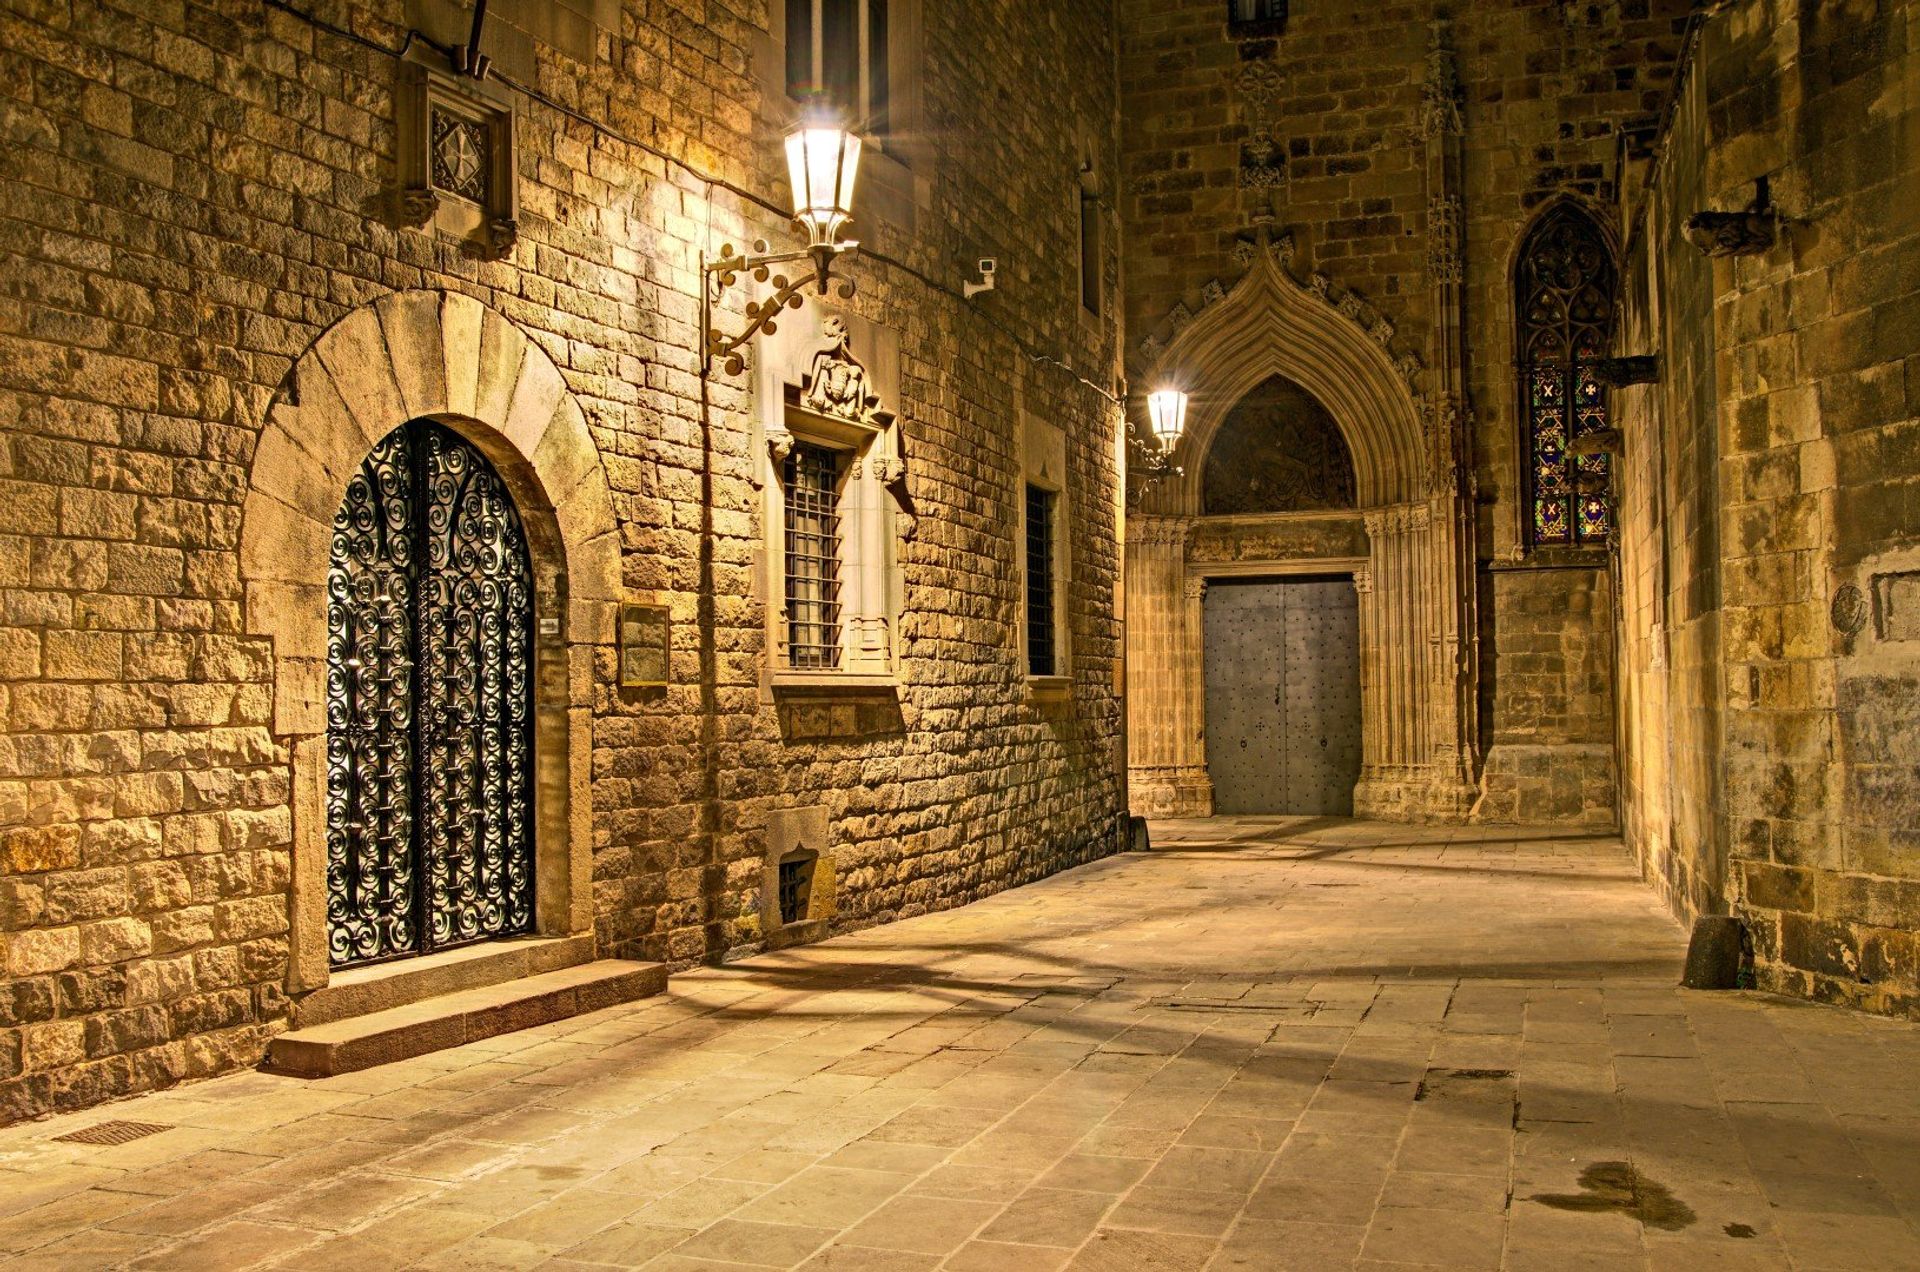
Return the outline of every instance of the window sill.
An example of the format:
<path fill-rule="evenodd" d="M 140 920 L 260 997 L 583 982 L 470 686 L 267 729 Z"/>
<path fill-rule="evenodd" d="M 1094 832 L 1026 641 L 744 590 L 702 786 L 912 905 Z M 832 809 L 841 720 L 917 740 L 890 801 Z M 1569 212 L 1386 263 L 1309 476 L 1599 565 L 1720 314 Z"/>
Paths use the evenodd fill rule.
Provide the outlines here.
<path fill-rule="evenodd" d="M 1519 561 L 1493 561 L 1488 564 L 1489 572 L 1505 572 L 1534 570 L 1607 569 L 1611 559 L 1610 550 L 1605 547 L 1573 547 L 1550 546 L 1529 549 Z"/>
<path fill-rule="evenodd" d="M 895 675 L 800 671 L 776 671 L 771 675 L 770 686 L 777 697 L 877 696 L 898 693 L 899 681 Z"/>
<path fill-rule="evenodd" d="M 1069 700 L 1074 682 L 1070 675 L 1035 676 L 1030 674 L 1025 680 L 1030 701 L 1041 703 L 1055 703 Z"/>

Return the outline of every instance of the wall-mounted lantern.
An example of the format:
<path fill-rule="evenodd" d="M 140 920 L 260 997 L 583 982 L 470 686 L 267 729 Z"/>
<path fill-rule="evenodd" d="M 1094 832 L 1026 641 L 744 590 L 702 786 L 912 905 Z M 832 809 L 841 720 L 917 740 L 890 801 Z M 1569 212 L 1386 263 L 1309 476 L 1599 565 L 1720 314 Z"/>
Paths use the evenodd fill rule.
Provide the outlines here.
<path fill-rule="evenodd" d="M 740 350 L 755 334 L 776 332 L 774 320 L 785 308 L 800 308 L 804 286 L 813 281 L 822 296 L 828 292 L 833 263 L 839 255 L 858 249 L 857 241 L 839 239 L 842 231 L 849 225 L 862 145 L 860 138 L 837 124 L 815 119 L 802 121 L 785 138 L 795 224 L 807 235 L 806 249 L 768 255 L 766 241 L 755 241 L 753 256 L 737 256 L 731 244 L 724 245 L 719 259 L 702 263 L 707 285 L 703 292 L 703 326 L 706 330 L 706 366 L 723 357 L 727 374 L 738 374 L 745 366 Z M 742 273 L 749 273 L 759 282 L 769 282 L 771 265 L 811 258 L 814 276 L 789 281 L 784 274 L 770 276 L 774 292 L 767 300 L 747 304 L 748 326 L 738 336 L 728 337 L 710 324 L 711 310 Z M 847 300 L 855 293 L 852 282 L 842 279 L 838 295 Z"/>
<path fill-rule="evenodd" d="M 1149 412 L 1152 432 L 1164 450 L 1170 451 L 1177 444 L 1184 432 L 1189 395 L 1174 387 L 1164 387 L 1151 393 L 1148 398 Z"/>

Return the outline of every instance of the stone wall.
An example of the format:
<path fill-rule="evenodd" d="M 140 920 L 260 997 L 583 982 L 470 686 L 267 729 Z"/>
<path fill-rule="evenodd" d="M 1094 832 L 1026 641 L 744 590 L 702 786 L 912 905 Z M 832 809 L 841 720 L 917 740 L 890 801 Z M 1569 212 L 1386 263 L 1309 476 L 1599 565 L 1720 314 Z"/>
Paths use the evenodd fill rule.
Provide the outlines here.
<path fill-rule="evenodd" d="M 1675 461 L 1666 498 L 1684 510 L 1717 484 L 1718 531 L 1683 511 L 1662 567 L 1674 648 L 1664 669 L 1645 654 L 1633 671 L 1680 703 L 1720 700 L 1720 746 L 1701 761 L 1655 770 L 1634 791 L 1636 844 L 1687 914 L 1729 907 L 1748 922 L 1759 986 L 1901 1015 L 1920 1016 L 1920 837 L 1914 756 L 1920 753 L 1920 645 L 1906 619 L 1920 546 L 1914 337 L 1920 309 L 1919 9 L 1908 3 L 1794 4 L 1751 0 L 1722 9 L 1702 26 L 1686 101 L 1663 141 L 1655 195 L 1638 221 L 1645 259 L 1677 262 L 1694 249 L 1675 232 L 1688 211 L 1748 207 L 1762 177 L 1781 216 L 1774 245 L 1712 260 L 1706 291 L 1688 278 L 1704 267 L 1688 263 L 1660 299 L 1672 312 L 1642 327 L 1665 361 L 1661 394 L 1664 453 Z M 1718 400 L 1711 408 L 1683 378 L 1708 362 L 1702 333 L 1709 333 Z M 1675 753 L 1708 729 L 1707 713 L 1676 719 Z M 1623 615 L 1629 633 L 1659 620 L 1642 593 Z M 1699 808 L 1711 808 L 1721 824 L 1705 834 Z M 1718 603 L 1718 653 L 1706 610 Z M 1687 828 L 1660 837 L 1662 821 Z"/>
<path fill-rule="evenodd" d="M 1256 215 L 1270 211 L 1291 239 L 1299 276 L 1322 275 L 1331 295 L 1426 365 L 1418 386 L 1435 393 L 1442 351 L 1427 266 L 1433 238 L 1421 113 L 1435 19 L 1450 13 L 1439 38 L 1453 53 L 1460 82 L 1464 377 L 1478 505 L 1480 733 L 1488 748 L 1476 817 L 1613 824 L 1616 802 L 1610 740 L 1613 703 L 1606 554 L 1545 561 L 1521 543 L 1512 261 L 1523 234 L 1549 202 L 1568 197 L 1603 214 L 1621 184 L 1623 163 L 1652 136 L 1671 81 L 1687 4 L 1674 0 L 1621 4 L 1295 5 L 1278 37 L 1231 40 L 1218 0 L 1121 0 L 1121 46 L 1129 355 L 1136 378 L 1150 373 L 1159 348 L 1209 302 L 1209 282 L 1235 276 L 1235 247 Z"/>
<path fill-rule="evenodd" d="M 1109 24 L 1022 3 L 931 5 L 914 25 L 925 74 L 914 79 L 916 131 L 876 168 L 849 313 L 896 333 L 914 537 L 904 542 L 900 685 L 881 710 L 776 703 L 763 685 L 765 585 L 743 381 L 699 375 L 699 256 L 787 229 L 739 189 L 784 201 L 786 181 L 754 56 L 767 45 L 765 4 L 628 0 L 609 27 L 557 49 L 501 25 L 502 64 L 547 102 L 498 83 L 517 110 L 519 242 L 495 262 L 445 234 L 402 227 L 395 212 L 397 51 L 431 5 L 313 0 L 324 27 L 254 2 L 81 3 L 0 5 L 0 228 L 8 258 L 0 316 L 0 1121 L 252 1063 L 288 1017 L 289 891 L 294 856 L 288 744 L 275 730 L 274 640 L 251 634 L 238 557 L 241 508 L 268 408 L 290 400 L 289 367 L 336 321 L 397 290 L 471 296 L 544 350 L 583 416 L 611 497 L 626 592 L 673 612 L 672 677 L 664 692 L 617 691 L 610 647 L 573 666 L 590 702 L 591 766 L 572 777 L 590 811 L 592 913 L 601 951 L 682 963 L 756 947 L 765 827 L 779 809 L 825 805 L 838 867 L 838 924 L 854 927 L 961 902 L 1111 850 L 1120 805 L 1114 595 L 1118 554 L 1117 315 L 1089 322 L 1078 305 L 1079 168 L 1117 168 Z M 1066 431 L 1073 689 L 1064 703 L 1032 702 L 1017 659 L 1016 502 L 1021 475 L 1015 399 Z M 957 285 L 979 255 L 1001 257 L 999 291 L 967 304 Z M 737 289 L 717 322 L 742 326 Z"/>

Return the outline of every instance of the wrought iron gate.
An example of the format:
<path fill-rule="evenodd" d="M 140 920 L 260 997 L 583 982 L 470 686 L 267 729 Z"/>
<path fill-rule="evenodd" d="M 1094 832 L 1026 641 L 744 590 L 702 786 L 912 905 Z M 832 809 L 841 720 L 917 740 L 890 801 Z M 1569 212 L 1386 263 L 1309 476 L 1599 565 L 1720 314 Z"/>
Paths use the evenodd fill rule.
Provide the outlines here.
<path fill-rule="evenodd" d="M 1362 765 L 1357 592 L 1349 579 L 1306 578 L 1283 581 L 1210 581 L 1204 602 L 1205 702 L 1208 765 L 1217 812 L 1352 815 L 1352 794 Z"/>
<path fill-rule="evenodd" d="M 454 432 L 430 421 L 413 421 L 378 442 L 350 483 L 334 522 L 328 589 L 328 906 L 330 959 L 335 966 L 376 961 L 531 930 L 533 920 L 532 731 L 532 580 L 525 531 L 508 490 L 485 456 Z"/>

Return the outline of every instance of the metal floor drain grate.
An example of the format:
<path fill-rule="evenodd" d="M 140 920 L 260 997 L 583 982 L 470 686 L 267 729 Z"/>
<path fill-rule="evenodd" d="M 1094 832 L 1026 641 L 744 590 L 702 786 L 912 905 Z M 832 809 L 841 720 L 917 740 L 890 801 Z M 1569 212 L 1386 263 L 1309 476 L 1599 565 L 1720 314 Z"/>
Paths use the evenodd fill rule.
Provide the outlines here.
<path fill-rule="evenodd" d="M 53 1137 L 56 1141 L 113 1146 L 120 1145 L 173 1128 L 167 1125 L 114 1120 L 97 1124 L 63 1135 Z"/>

